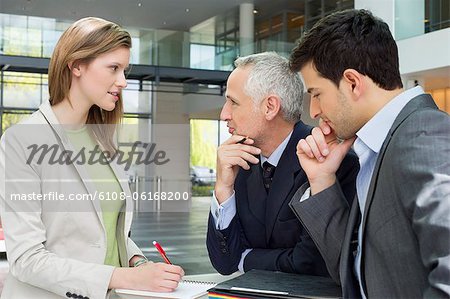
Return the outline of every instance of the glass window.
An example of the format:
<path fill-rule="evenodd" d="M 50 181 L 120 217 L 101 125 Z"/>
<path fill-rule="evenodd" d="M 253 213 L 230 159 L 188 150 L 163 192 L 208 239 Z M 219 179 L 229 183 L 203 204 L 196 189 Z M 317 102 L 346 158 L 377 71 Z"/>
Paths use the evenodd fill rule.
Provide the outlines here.
<path fill-rule="evenodd" d="M 138 119 L 133 117 L 125 117 L 122 122 L 118 129 L 118 138 L 119 144 L 125 144 L 132 143 L 139 140 L 139 132 Z"/>
<path fill-rule="evenodd" d="M 425 32 L 429 32 L 446 28 L 450 27 L 450 1 L 436 0 L 425 0 Z"/>
<path fill-rule="evenodd" d="M 211 45 L 191 44 L 190 57 L 190 67 L 192 68 L 205 69 L 214 70 L 215 64 L 215 47 Z"/>
<path fill-rule="evenodd" d="M 11 55 L 20 55 L 37 57 L 41 56 L 41 29 L 40 24 L 37 18 L 22 16 L 10 15 L 6 20 L 4 30 L 4 53 Z"/>
<path fill-rule="evenodd" d="M 218 143 L 219 128 L 218 121 L 214 120 L 204 120 L 196 119 L 190 121 L 191 157 L 191 165 L 196 166 L 208 167 L 214 169 L 216 168 L 216 159 Z"/>
<path fill-rule="evenodd" d="M 132 45 L 131 52 L 130 63 L 135 64 L 139 64 L 140 62 L 140 38 L 138 38 L 132 37 Z"/>
<path fill-rule="evenodd" d="M 56 21 L 53 19 L 43 19 L 42 22 L 43 22 L 42 27 L 42 57 L 51 57 L 53 51 L 56 44 L 63 32 L 62 30 L 57 30 L 56 27 Z"/>
<path fill-rule="evenodd" d="M 49 95 L 48 84 L 47 75 L 42 75 L 43 77 L 43 81 L 41 87 L 41 104 L 44 100 L 48 100 L 49 99 Z"/>
<path fill-rule="evenodd" d="M 425 30 L 424 26 L 425 8 L 424 1 L 422 0 L 413 5 L 409 1 L 399 0 L 395 0 L 395 39 L 399 40 L 408 38 L 424 34 Z"/>
<path fill-rule="evenodd" d="M 47 75 L 13 72 L 4 72 L 3 77 L 3 104 L 5 107 L 26 108 L 38 108 L 41 102 L 42 92 L 42 85 L 43 83 L 47 84 Z"/>
<path fill-rule="evenodd" d="M 229 138 L 231 137 L 231 135 L 228 131 L 227 122 L 223 121 L 219 121 L 219 140 L 218 144 L 220 145 L 221 144 Z"/>
<path fill-rule="evenodd" d="M 119 149 L 123 154 L 122 161 L 128 161 L 130 156 L 130 152 L 133 148 L 134 143 L 138 141 L 137 147 L 134 151 L 141 152 L 145 152 L 145 147 L 144 149 L 143 143 L 151 143 L 151 119 L 145 118 L 139 118 L 135 115 L 126 115 L 118 129 L 118 139 Z M 135 175 L 136 173 L 142 171 L 143 174 L 143 169 L 135 164 L 138 155 L 134 154 L 131 158 L 133 160 L 126 163 L 131 163 L 131 167 L 127 172 L 131 175 Z"/>
<path fill-rule="evenodd" d="M 287 16 L 287 26 L 288 30 L 287 35 L 287 42 L 292 43 L 296 42 L 298 38 L 300 38 L 301 34 L 303 30 L 304 22 L 305 20 L 304 15 L 300 15 L 296 13 L 288 13 Z"/>
<path fill-rule="evenodd" d="M 4 54 L 4 39 L 5 41 L 4 33 L 4 29 L 5 15 L 1 14 L 0 15 L 0 54 Z"/>
<path fill-rule="evenodd" d="M 151 90 L 147 89 L 149 87 L 148 84 L 144 84 L 142 91 L 139 91 L 139 80 L 127 80 L 128 85 L 127 88 L 122 91 L 122 93 L 124 108 L 125 113 L 151 113 L 151 103 L 152 95 Z"/>
<path fill-rule="evenodd" d="M 1 133 L 2 133 L 8 128 L 18 123 L 22 120 L 29 116 L 32 112 L 30 111 L 23 111 L 17 110 L 19 111 L 2 112 L 2 129 Z"/>

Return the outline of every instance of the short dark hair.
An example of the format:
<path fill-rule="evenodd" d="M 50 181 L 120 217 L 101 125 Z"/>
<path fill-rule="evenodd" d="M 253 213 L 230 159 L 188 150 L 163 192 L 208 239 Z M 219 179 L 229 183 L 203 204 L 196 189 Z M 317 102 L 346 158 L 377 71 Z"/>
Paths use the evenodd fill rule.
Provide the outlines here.
<path fill-rule="evenodd" d="M 334 13 L 320 20 L 302 37 L 297 45 L 292 51 L 290 59 L 290 66 L 292 70 L 297 72 L 311 61 L 320 74 L 333 82 L 338 86 L 346 69 L 354 69 L 360 73 L 369 77 L 382 89 L 391 90 L 403 87 L 401 80 L 399 69 L 398 49 L 387 24 L 380 19 L 373 16 L 370 11 L 350 9 Z"/>

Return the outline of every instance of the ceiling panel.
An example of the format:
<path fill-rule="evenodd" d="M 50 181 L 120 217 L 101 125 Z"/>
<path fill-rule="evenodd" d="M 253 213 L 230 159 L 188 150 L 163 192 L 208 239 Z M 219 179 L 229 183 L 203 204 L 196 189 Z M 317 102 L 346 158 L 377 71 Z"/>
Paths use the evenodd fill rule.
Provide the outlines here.
<path fill-rule="evenodd" d="M 243 3 L 253 2 L 256 8 L 262 15 L 277 11 L 298 9 L 304 5 L 302 0 L 206 0 L 92 0 L 0 0 L 0 13 L 47 17 L 72 21 L 87 16 L 95 16 L 102 17 L 128 27 L 177 30 L 188 31 L 191 27 L 217 15 L 221 14 Z"/>

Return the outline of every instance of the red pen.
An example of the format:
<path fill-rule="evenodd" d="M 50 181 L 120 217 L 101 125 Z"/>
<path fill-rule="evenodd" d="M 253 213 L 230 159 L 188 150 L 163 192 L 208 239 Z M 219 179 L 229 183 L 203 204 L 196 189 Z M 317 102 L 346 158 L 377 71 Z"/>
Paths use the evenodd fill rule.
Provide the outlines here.
<path fill-rule="evenodd" d="M 158 242 L 154 241 L 153 240 L 153 245 L 155 246 L 157 250 L 160 254 L 164 260 L 167 264 L 172 264 L 168 258 L 167 257 L 165 252 Z"/>

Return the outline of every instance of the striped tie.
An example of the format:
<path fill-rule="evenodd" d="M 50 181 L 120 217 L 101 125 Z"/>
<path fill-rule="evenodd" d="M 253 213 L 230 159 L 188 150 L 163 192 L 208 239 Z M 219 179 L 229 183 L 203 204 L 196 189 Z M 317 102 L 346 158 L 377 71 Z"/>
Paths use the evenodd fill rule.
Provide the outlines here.
<path fill-rule="evenodd" d="M 270 188 L 270 186 L 272 182 L 272 180 L 276 167 L 266 161 L 266 162 L 263 163 L 263 183 L 267 193 Z"/>

